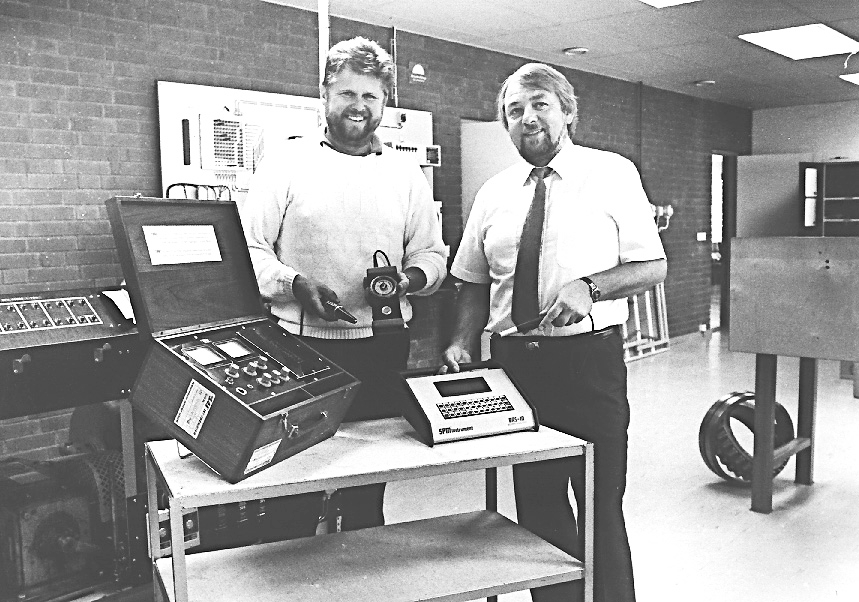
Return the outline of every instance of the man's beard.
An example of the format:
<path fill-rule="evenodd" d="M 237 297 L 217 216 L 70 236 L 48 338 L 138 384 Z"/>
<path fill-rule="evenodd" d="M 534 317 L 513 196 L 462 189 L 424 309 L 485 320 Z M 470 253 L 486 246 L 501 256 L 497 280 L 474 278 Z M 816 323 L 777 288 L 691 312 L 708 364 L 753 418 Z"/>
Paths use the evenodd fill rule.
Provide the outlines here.
<path fill-rule="evenodd" d="M 326 119 L 330 134 L 335 140 L 350 145 L 359 144 L 370 140 L 381 120 L 381 116 L 374 120 L 369 113 L 364 113 L 364 122 L 353 122 L 348 118 L 349 112 L 334 114 L 330 113 L 326 114 Z"/>
<path fill-rule="evenodd" d="M 520 139 L 520 143 L 518 149 L 521 155 L 525 160 L 534 165 L 540 164 L 544 165 L 555 156 L 560 149 L 563 136 L 560 134 L 555 140 L 551 140 L 547 132 L 544 128 L 538 140 L 531 138 L 523 133 Z"/>

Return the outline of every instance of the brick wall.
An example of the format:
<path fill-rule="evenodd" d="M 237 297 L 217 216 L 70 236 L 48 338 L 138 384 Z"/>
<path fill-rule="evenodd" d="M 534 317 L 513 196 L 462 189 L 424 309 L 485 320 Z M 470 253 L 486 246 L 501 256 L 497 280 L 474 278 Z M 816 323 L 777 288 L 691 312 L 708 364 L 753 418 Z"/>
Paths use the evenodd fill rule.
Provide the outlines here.
<path fill-rule="evenodd" d="M 164 80 L 310 96 L 318 94 L 317 19 L 314 13 L 252 0 L 0 0 L 0 292 L 5 293 L 114 286 L 122 277 L 103 203 L 108 197 L 138 193 L 148 196 L 160 195 L 156 80 Z M 666 284 L 671 335 L 693 332 L 706 319 L 709 301 L 709 244 L 695 242 L 695 232 L 709 229 L 710 153 L 715 150 L 745 154 L 751 148 L 751 112 L 569 69 L 562 69 L 578 89 L 581 119 L 577 142 L 620 152 L 638 163 L 653 203 L 674 205 L 675 215 L 664 237 L 670 265 Z M 414 34 L 397 31 L 397 60 L 403 74 L 410 60 L 421 62 L 429 70 L 427 82 L 413 85 L 401 76 L 398 89 L 400 107 L 433 112 L 435 142 L 443 146 L 443 166 L 435 170 L 435 197 L 443 202 L 444 238 L 455 248 L 461 234 L 460 119 L 493 120 L 495 95 L 500 83 L 523 59 Z M 425 365 L 439 346 L 448 300 L 418 302 L 414 361 Z M 359 34 L 390 45 L 392 29 L 334 18 L 331 23 L 331 43 Z M 10 440 L 56 429 L 56 415 L 19 427 L 2 424 L 0 455 L 22 451 L 9 445 Z"/>

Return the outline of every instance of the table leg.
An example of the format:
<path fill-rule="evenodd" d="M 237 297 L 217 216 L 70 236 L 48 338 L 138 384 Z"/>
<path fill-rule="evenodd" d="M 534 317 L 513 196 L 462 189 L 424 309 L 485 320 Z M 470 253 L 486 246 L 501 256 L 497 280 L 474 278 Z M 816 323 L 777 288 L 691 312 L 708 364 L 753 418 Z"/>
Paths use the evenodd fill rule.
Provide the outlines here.
<path fill-rule="evenodd" d="M 498 498 L 497 493 L 497 468 L 493 467 L 491 468 L 487 468 L 485 472 L 485 505 L 487 510 L 493 511 L 497 511 L 497 502 Z M 497 596 L 487 596 L 487 602 L 497 602 Z"/>
<path fill-rule="evenodd" d="M 171 496 L 169 500 L 169 515 L 171 531 L 171 548 L 175 602 L 188 602 L 187 570 L 186 566 L 183 517 L 182 507 L 175 497 Z"/>
<path fill-rule="evenodd" d="M 772 486 L 774 459 L 774 429 L 777 356 L 769 354 L 756 354 L 754 428 L 754 447 L 752 465 L 752 482 L 751 511 L 770 513 L 772 509 Z"/>
<path fill-rule="evenodd" d="M 795 483 L 809 485 L 813 484 L 813 465 L 814 435 L 816 408 L 817 378 L 817 360 L 813 358 L 800 358 L 798 415 L 797 426 L 797 438 L 808 438 L 811 444 L 805 449 L 796 454 L 796 468 Z"/>
<path fill-rule="evenodd" d="M 584 450 L 585 468 L 585 501 L 584 540 L 584 602 L 593 602 L 594 596 L 594 514 L 595 508 L 594 497 L 595 493 L 594 480 L 595 476 L 594 467 L 594 443 L 587 443 Z"/>
<path fill-rule="evenodd" d="M 486 481 L 485 501 L 486 509 L 492 511 L 497 511 L 497 468 L 486 468 L 485 483 Z"/>
<path fill-rule="evenodd" d="M 145 468 L 147 484 L 148 511 L 147 512 L 149 528 L 148 530 L 149 538 L 149 549 L 150 557 L 153 562 L 161 556 L 159 524 L 157 493 L 157 482 L 154 464 L 147 450 L 145 457 Z"/>

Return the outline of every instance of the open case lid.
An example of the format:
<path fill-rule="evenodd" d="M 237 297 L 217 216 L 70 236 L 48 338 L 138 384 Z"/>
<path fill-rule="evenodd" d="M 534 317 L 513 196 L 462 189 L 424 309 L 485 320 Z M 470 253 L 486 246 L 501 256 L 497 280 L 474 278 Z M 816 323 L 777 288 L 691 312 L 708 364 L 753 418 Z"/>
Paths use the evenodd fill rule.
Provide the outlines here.
<path fill-rule="evenodd" d="M 229 201 L 207 201 L 128 197 L 115 197 L 106 201 L 108 214 L 139 330 L 143 334 L 156 334 L 199 325 L 262 317 L 265 313 L 240 220 L 236 204 Z"/>

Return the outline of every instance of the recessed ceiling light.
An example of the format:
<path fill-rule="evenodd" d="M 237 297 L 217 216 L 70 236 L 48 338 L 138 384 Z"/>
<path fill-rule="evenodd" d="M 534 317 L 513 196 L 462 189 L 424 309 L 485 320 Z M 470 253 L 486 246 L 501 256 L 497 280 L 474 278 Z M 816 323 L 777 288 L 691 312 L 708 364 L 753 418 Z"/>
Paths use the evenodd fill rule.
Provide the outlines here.
<path fill-rule="evenodd" d="M 801 26 L 739 35 L 739 38 L 795 60 L 851 53 L 859 50 L 859 42 L 825 25 L 819 23 Z"/>
<path fill-rule="evenodd" d="M 844 80 L 850 83 L 854 84 L 859 85 L 859 73 L 854 73 L 852 74 L 848 74 L 840 75 L 839 77 Z"/>
<path fill-rule="evenodd" d="M 642 2 L 653 7 L 658 8 L 662 8 L 684 4 L 700 1 L 698 0 L 639 0 Z"/>
<path fill-rule="evenodd" d="M 590 51 L 588 48 L 580 46 L 573 47 L 568 47 L 563 49 L 563 53 L 568 56 L 578 56 L 586 54 Z"/>
<path fill-rule="evenodd" d="M 716 84 L 716 80 L 708 80 L 704 79 L 706 80 L 698 80 L 694 82 L 693 82 L 695 86 L 700 87 L 705 87 L 712 86 Z"/>

